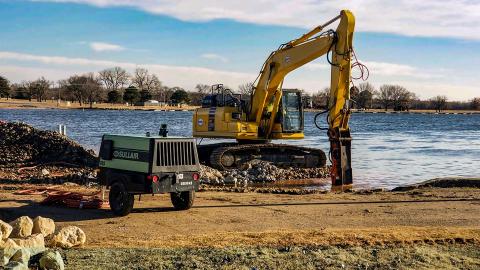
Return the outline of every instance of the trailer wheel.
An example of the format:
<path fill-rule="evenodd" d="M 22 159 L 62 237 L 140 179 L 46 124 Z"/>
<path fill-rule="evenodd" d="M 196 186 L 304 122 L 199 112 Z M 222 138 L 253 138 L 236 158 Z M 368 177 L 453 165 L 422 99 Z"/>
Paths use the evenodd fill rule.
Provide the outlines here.
<path fill-rule="evenodd" d="M 195 191 L 188 191 L 184 192 L 174 192 L 170 193 L 171 195 L 171 200 L 173 205 L 176 210 L 186 210 L 191 208 L 193 204 L 195 196 Z"/>
<path fill-rule="evenodd" d="M 133 208 L 134 202 L 134 195 L 127 192 L 126 188 L 122 182 L 115 182 L 111 187 L 109 194 L 109 201 L 110 207 L 114 214 L 118 216 L 125 216 L 129 214 Z"/>

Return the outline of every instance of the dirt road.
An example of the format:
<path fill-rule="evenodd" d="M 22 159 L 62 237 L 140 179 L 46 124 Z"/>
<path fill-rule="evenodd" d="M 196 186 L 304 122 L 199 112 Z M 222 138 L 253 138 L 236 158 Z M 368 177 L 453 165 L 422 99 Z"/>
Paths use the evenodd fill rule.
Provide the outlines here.
<path fill-rule="evenodd" d="M 480 269 L 480 188 L 422 188 L 401 192 L 364 192 L 336 194 L 332 193 L 301 195 L 219 192 L 198 192 L 194 207 L 188 211 L 174 212 L 168 196 L 142 196 L 141 201 L 136 200 L 134 212 L 126 217 L 114 217 L 108 209 L 90 210 L 42 206 L 37 203 L 43 198 L 38 195 L 12 195 L 13 190 L 27 187 L 16 185 L 0 185 L 0 219 L 9 221 L 18 216 L 26 215 L 34 217 L 39 215 L 54 218 L 58 226 L 73 225 L 81 227 L 87 233 L 87 244 L 82 248 L 61 251 L 68 269 L 288 269 Z M 67 186 L 62 189 L 88 192 L 96 192 L 90 189 Z"/>
<path fill-rule="evenodd" d="M 245 245 L 266 246 L 340 244 L 364 244 L 436 242 L 480 242 L 480 189 L 454 188 L 450 189 L 424 189 L 405 192 L 381 192 L 364 194 L 354 193 L 332 194 L 290 195 L 248 193 L 198 192 L 194 207 L 190 211 L 174 212 L 167 195 L 142 196 L 141 201 L 136 200 L 134 212 L 126 217 L 114 217 L 108 209 L 88 210 L 41 206 L 37 204 L 42 196 L 15 195 L 4 190 L 1 194 L 0 211 L 6 220 L 22 215 L 51 217 L 61 225 L 76 225 L 84 229 L 88 237 L 88 248 L 101 247 L 216 247 Z"/>

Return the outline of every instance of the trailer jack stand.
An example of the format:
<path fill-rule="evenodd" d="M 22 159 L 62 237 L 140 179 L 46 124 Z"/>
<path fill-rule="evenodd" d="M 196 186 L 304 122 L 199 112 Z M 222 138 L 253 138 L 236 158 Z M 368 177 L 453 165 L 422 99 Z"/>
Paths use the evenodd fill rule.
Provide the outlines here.
<path fill-rule="evenodd" d="M 340 130 L 337 128 L 333 129 L 329 129 L 328 133 L 329 137 L 330 145 L 330 153 L 332 165 L 330 172 L 331 177 L 332 181 L 332 191 L 343 191 L 352 189 L 353 179 L 352 179 L 351 156 L 351 140 L 352 140 L 349 129 L 344 130 Z"/>

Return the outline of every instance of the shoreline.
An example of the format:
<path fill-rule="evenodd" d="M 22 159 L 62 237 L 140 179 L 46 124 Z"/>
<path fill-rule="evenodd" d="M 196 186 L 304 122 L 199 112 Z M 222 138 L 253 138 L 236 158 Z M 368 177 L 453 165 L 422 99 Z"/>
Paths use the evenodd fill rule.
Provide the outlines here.
<path fill-rule="evenodd" d="M 193 111 L 201 106 L 196 106 L 184 105 L 180 107 L 172 106 L 127 106 L 123 104 L 113 104 L 103 103 L 95 104 L 93 108 L 91 108 L 87 105 L 83 107 L 76 103 L 67 106 L 65 102 L 61 102 L 59 106 L 56 101 L 51 101 L 41 102 L 10 99 L 8 100 L 2 99 L 4 100 L 0 100 L 0 109 L 47 109 L 70 110 L 123 110 L 146 111 Z M 460 115 L 465 115 L 480 114 L 480 111 L 476 110 L 444 110 L 440 112 L 436 112 L 435 110 L 420 110 L 398 111 L 379 109 L 372 109 L 364 110 L 352 109 L 352 113 L 367 114 L 415 114 Z M 318 109 L 313 109 L 305 108 L 304 112 L 319 112 L 324 110 Z"/>
<path fill-rule="evenodd" d="M 0 109 L 37 109 L 41 110 L 46 109 L 71 110 L 129 110 L 152 111 L 192 111 L 199 106 L 191 106 L 187 105 L 177 106 L 134 106 L 122 104 L 116 104 L 104 103 L 94 104 L 92 108 L 88 105 L 83 105 L 81 106 L 77 103 L 70 103 L 70 106 L 64 100 L 58 104 L 57 101 L 52 101 L 50 100 L 43 102 L 19 100 L 14 99 L 4 100 L 0 99 Z"/>

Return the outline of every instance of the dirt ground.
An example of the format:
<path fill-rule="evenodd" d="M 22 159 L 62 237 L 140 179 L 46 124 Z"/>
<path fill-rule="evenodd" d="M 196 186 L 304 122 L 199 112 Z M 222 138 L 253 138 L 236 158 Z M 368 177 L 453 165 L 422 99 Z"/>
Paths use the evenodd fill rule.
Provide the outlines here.
<path fill-rule="evenodd" d="M 108 209 L 90 210 L 42 206 L 37 203 L 44 197 L 37 195 L 13 195 L 13 190 L 27 186 L 3 185 L 0 194 L 0 218 L 7 221 L 23 215 L 34 217 L 39 215 L 52 218 L 56 221 L 58 226 L 77 225 L 87 233 L 87 244 L 82 248 L 63 252 L 67 265 L 75 269 L 86 269 L 85 263 L 91 267 L 101 269 L 114 269 L 192 268 L 237 269 L 242 266 L 249 269 L 304 268 L 342 268 L 342 263 L 347 269 L 384 268 L 419 269 L 461 267 L 468 269 L 480 269 L 480 188 L 421 188 L 400 192 L 387 191 L 296 195 L 205 191 L 197 193 L 193 209 L 181 212 L 173 211 L 168 195 L 143 195 L 140 201 L 136 200 L 134 212 L 125 217 L 114 217 Z M 106 264 L 102 258 L 114 258 Z M 85 193 L 96 190 L 82 188 Z M 73 187 L 62 187 L 71 191 Z"/>

